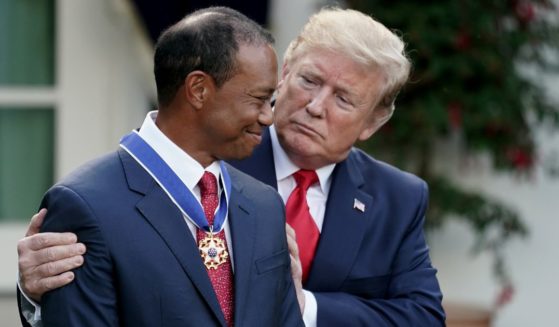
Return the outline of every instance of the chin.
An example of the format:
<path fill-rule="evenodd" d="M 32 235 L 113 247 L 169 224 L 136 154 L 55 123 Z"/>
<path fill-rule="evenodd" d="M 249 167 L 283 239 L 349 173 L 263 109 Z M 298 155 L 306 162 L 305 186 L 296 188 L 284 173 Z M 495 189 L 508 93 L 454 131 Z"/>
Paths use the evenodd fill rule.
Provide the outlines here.
<path fill-rule="evenodd" d="M 312 147 L 306 146 L 303 144 L 297 144 L 297 145 L 289 147 L 288 149 L 285 149 L 288 156 L 292 157 L 296 157 L 298 158 L 306 161 L 305 158 L 313 158 L 317 156 L 319 154 L 315 151 L 313 151 Z"/>
<path fill-rule="evenodd" d="M 240 151 L 239 150 L 236 154 L 235 152 L 235 157 L 231 159 L 240 160 L 247 158 L 252 155 L 254 148 L 254 147 L 249 148 L 251 149 L 247 149 Z"/>
<path fill-rule="evenodd" d="M 285 143 L 288 149 L 300 155 L 313 155 L 314 151 L 317 147 L 314 141 L 310 140 L 306 135 L 297 134 L 286 140 Z"/>

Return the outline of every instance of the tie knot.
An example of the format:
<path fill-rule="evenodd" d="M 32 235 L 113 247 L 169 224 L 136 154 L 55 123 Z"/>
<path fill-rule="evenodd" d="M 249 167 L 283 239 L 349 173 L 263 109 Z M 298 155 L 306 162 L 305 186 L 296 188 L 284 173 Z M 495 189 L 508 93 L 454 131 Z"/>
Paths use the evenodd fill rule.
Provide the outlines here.
<path fill-rule="evenodd" d="M 217 194 L 217 181 L 215 175 L 207 171 L 205 171 L 203 175 L 198 184 L 200 191 L 201 196 L 203 197 L 208 195 Z"/>
<path fill-rule="evenodd" d="M 318 182 L 318 177 L 315 171 L 313 170 L 299 170 L 293 174 L 293 176 L 298 186 L 306 190 L 312 185 L 317 182 Z"/>

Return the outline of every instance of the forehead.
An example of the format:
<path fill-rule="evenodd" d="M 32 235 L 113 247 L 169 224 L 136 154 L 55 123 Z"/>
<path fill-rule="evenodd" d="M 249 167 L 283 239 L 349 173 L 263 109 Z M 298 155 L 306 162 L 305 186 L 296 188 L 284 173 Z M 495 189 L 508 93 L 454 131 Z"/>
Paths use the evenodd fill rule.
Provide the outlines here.
<path fill-rule="evenodd" d="M 332 87 L 334 91 L 343 93 L 354 97 L 356 102 L 365 106 L 372 106 L 376 104 L 381 95 L 385 80 L 379 68 L 369 66 L 357 61 L 349 55 L 326 49 L 316 48 L 308 51 L 293 59 L 289 68 L 294 75 L 303 74 L 318 80 L 321 84 Z"/>
<path fill-rule="evenodd" d="M 260 91 L 268 91 L 273 92 L 277 83 L 277 63 L 276 54 L 273 48 L 267 44 L 261 45 L 241 45 L 237 54 L 237 72 L 231 80 L 233 82 L 242 83 L 246 89 L 257 89 Z"/>

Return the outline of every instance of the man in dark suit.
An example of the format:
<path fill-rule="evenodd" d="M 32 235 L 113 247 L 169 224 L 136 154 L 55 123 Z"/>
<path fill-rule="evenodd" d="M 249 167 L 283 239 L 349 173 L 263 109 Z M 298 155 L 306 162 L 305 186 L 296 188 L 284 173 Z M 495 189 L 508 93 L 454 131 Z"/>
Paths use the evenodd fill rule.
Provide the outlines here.
<path fill-rule="evenodd" d="M 393 32 L 364 14 L 350 10 L 326 9 L 314 15 L 286 51 L 274 109 L 274 124 L 252 156 L 233 165 L 277 189 L 286 203 L 287 221 L 293 228 L 301 262 L 305 299 L 304 317 L 306 326 L 444 326 L 444 313 L 441 306 L 441 293 L 422 230 L 428 199 L 427 184 L 418 178 L 374 159 L 353 146 L 356 141 L 368 139 L 392 114 L 396 95 L 408 77 L 410 65 L 403 52 L 404 44 Z M 299 223 L 304 218 L 290 202 L 301 185 L 305 184 L 310 223 Z M 316 175 L 312 182 L 306 183 L 301 174 Z"/>
<path fill-rule="evenodd" d="M 444 326 L 444 314 L 441 304 L 442 297 L 422 231 L 428 196 L 426 184 L 418 178 L 374 159 L 353 146 L 356 141 L 367 139 L 392 116 L 396 95 L 408 77 L 410 66 L 401 40 L 382 25 L 363 14 L 350 10 L 326 9 L 313 16 L 300 34 L 290 45 L 286 53 L 275 104 L 273 127 L 265 132 L 261 144 L 248 159 L 231 162 L 234 166 L 278 190 L 286 205 L 288 223 L 294 228 L 288 228 L 295 286 L 303 304 L 305 325 L 312 326 Z M 37 274 L 27 281 L 43 288 L 48 280 Z M 77 245 L 56 257 L 62 259 L 78 253 Z M 60 262 L 56 271 L 61 272 L 79 263 Z M 63 283 L 61 279 L 49 281 Z"/>
<path fill-rule="evenodd" d="M 277 63 L 271 35 L 245 16 L 228 8 L 214 7 L 192 13 L 163 33 L 155 46 L 154 67 L 160 110 L 149 113 L 141 128 L 124 137 L 119 150 L 84 165 L 50 189 L 40 206 L 49 209 L 40 231 L 51 232 L 72 232 L 88 247 L 83 266 L 75 271 L 75 282 L 46 294 L 41 299 L 43 326 L 287 326 L 303 324 L 290 272 L 290 259 L 284 227 L 285 221 L 282 201 L 274 189 L 220 161 L 226 159 L 240 159 L 248 156 L 260 141 L 263 128 L 272 123 L 271 98 L 277 83 Z"/>

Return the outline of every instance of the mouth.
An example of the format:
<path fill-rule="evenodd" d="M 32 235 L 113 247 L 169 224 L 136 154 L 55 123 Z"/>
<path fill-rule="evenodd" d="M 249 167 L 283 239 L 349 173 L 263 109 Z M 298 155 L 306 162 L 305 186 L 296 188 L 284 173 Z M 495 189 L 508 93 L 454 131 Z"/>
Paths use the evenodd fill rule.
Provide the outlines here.
<path fill-rule="evenodd" d="M 299 131 L 306 135 L 314 137 L 318 137 L 322 138 L 322 135 L 313 128 L 306 124 L 294 121 L 295 122 L 292 122 Z"/>
<path fill-rule="evenodd" d="M 245 132 L 250 139 L 253 140 L 256 144 L 260 144 L 262 139 L 262 132 L 260 131 L 253 131 L 247 130 Z"/>

